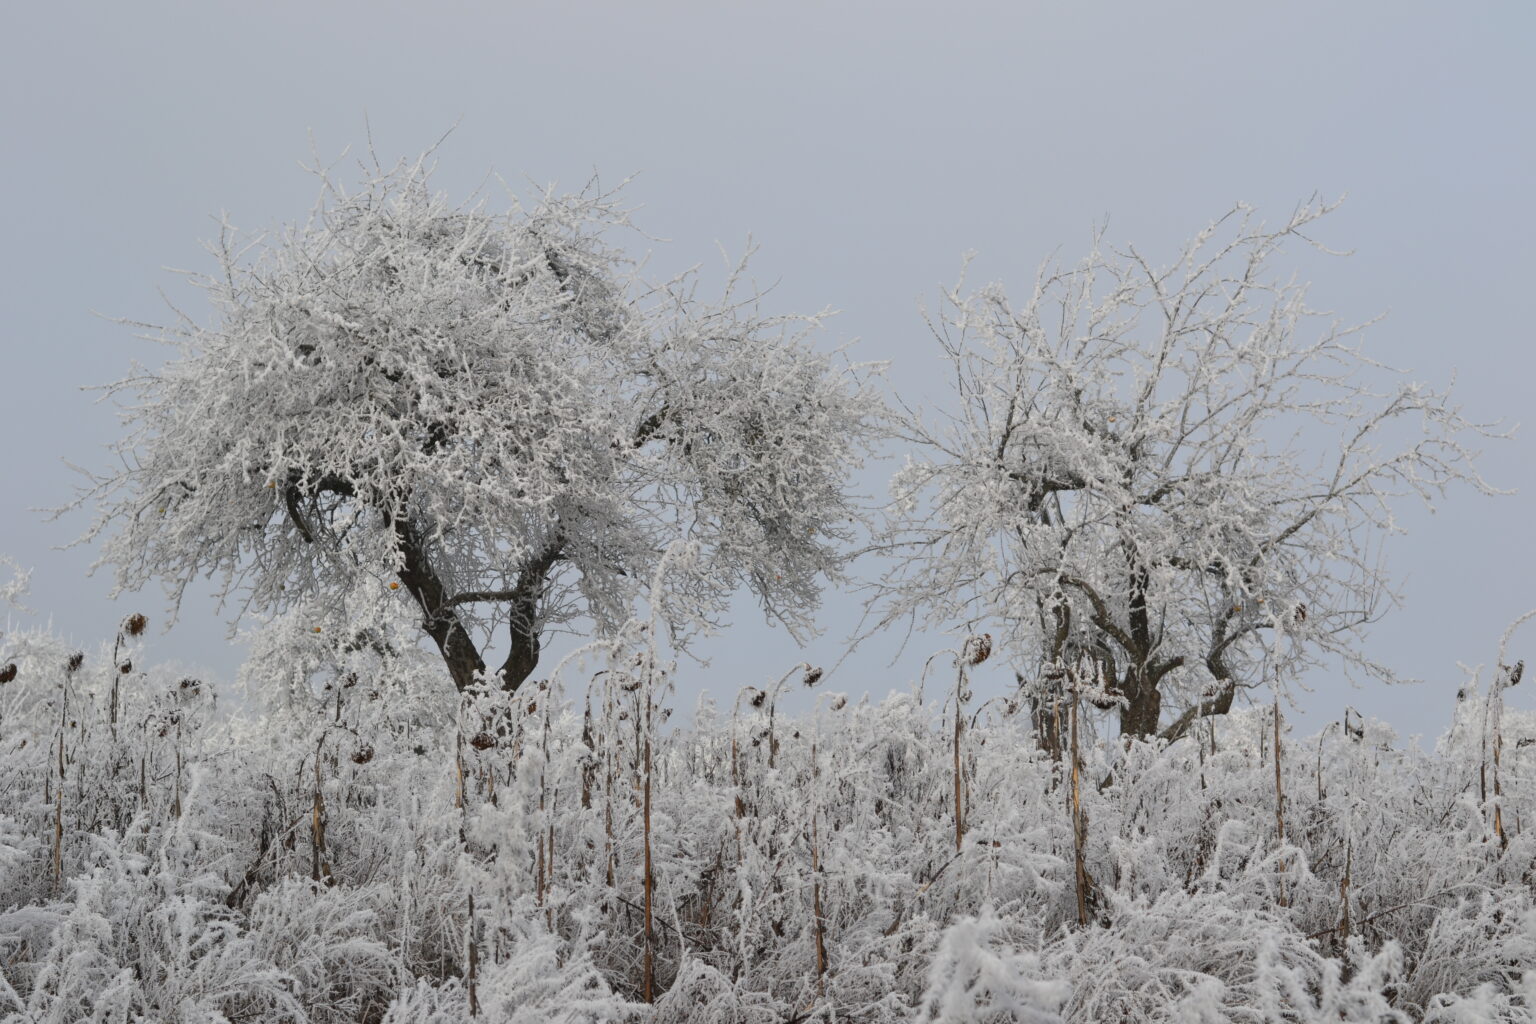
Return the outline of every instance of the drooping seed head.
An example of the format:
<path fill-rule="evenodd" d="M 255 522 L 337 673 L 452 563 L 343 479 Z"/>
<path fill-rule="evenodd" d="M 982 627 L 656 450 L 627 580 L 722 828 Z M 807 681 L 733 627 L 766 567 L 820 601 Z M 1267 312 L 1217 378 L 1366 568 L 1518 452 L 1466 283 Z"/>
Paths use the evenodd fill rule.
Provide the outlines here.
<path fill-rule="evenodd" d="M 979 665 L 987 660 L 992 652 L 992 638 L 989 632 L 984 634 L 971 636 L 967 639 L 964 650 L 967 663 L 973 666 Z"/>

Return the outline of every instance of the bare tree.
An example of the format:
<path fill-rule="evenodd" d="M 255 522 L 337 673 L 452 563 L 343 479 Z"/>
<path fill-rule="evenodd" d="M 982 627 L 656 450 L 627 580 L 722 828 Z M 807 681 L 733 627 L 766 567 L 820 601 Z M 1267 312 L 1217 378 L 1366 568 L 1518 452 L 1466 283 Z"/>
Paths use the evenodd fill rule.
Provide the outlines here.
<path fill-rule="evenodd" d="M 1393 672 L 1361 654 L 1357 638 L 1396 596 L 1379 556 L 1380 538 L 1395 531 L 1394 499 L 1410 495 L 1428 502 L 1458 480 L 1491 493 L 1474 468 L 1472 441 L 1494 432 L 1465 419 L 1444 393 L 1409 382 L 1362 354 L 1350 328 L 1305 305 L 1305 287 L 1275 274 L 1272 260 L 1331 208 L 1313 201 L 1272 229 L 1240 205 L 1199 233 L 1168 266 L 1156 265 L 1135 248 L 1113 249 L 1096 236 L 1093 251 L 1076 267 L 1043 269 L 1028 300 L 1015 306 L 998 284 L 965 295 L 957 285 L 931 325 L 953 372 L 955 406 L 935 417 L 913 413 L 905 433 L 914 455 L 894 480 L 887 546 L 896 563 L 876 588 L 884 622 L 997 623 L 1001 643 L 1034 680 L 1036 705 L 1050 707 L 1049 688 L 1071 673 L 1097 689 L 1101 706 L 1117 706 L 1123 735 L 1177 737 L 1199 716 L 1228 711 L 1238 688 L 1285 681 L 1331 655 L 1388 680 Z"/>
<path fill-rule="evenodd" d="M 430 190 L 425 158 L 386 170 L 375 165 L 352 192 L 322 172 L 322 197 L 308 221 L 272 238 L 239 243 L 228 225 L 214 251 L 218 273 L 197 280 L 215 310 L 206 326 L 185 315 L 150 335 L 175 346 L 178 358 L 108 386 L 124 404 L 128 435 L 115 447 L 122 469 L 94 478 L 76 502 L 99 508 L 89 537 L 107 536 L 102 561 L 115 564 L 120 588 L 164 579 L 174 610 L 190 580 L 210 574 L 257 612 L 326 603 L 362 584 L 399 591 L 418 605 L 422 623 L 460 690 L 486 672 L 489 647 L 505 634 L 506 656 L 493 674 L 510 690 L 534 672 L 546 630 L 584 616 L 602 629 L 622 620 L 641 596 L 693 615 L 717 615 L 736 586 L 749 586 L 772 619 L 806 629 L 822 576 L 837 576 L 855 512 L 843 488 L 879 417 L 880 402 L 854 366 L 840 368 L 806 341 L 819 318 L 762 315 L 738 265 L 720 302 L 701 301 L 693 275 L 653 285 L 606 238 L 629 222 L 612 194 L 542 195 L 534 205 L 491 214 L 483 205 L 453 206 Z M 680 537 L 695 543 L 696 553 L 659 594 L 648 589 L 662 550 Z"/>

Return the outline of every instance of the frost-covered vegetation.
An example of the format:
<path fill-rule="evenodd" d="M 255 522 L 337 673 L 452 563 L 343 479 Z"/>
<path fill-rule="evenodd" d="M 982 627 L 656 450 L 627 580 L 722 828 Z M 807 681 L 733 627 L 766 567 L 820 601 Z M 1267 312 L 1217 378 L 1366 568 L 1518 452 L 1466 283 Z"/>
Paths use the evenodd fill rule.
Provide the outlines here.
<path fill-rule="evenodd" d="M 287 1021 L 443 1024 L 465 1020 L 846 1021 L 1530 1021 L 1536 1000 L 1536 723 L 1501 706 L 1510 671 L 1466 688 L 1433 752 L 1402 744 L 1385 725 L 1349 718 L 1301 739 L 1265 706 L 1210 719 L 1175 743 L 1096 738 L 1089 704 L 1066 707 L 1066 737 L 1050 751 L 1014 702 L 966 703 L 979 645 L 969 644 L 947 684 L 875 700 L 820 693 L 815 712 L 791 717 L 775 708 L 787 688 L 818 683 L 807 667 L 673 728 L 672 670 L 639 625 L 513 695 L 494 687 L 459 696 L 436 660 L 368 636 L 320 637 L 296 623 L 272 627 L 246 673 L 254 704 L 243 714 L 219 714 L 209 684 L 132 663 L 140 620 L 129 619 L 115 645 L 81 656 L 44 633 L 6 636 L 0 692 L 0 1019 L 7 1021 Z"/>
<path fill-rule="evenodd" d="M 814 317 L 764 315 L 742 265 L 712 302 L 693 275 L 651 283 L 609 238 L 629 225 L 612 194 L 548 195 L 500 214 L 446 203 L 420 162 L 368 169 L 352 191 L 327 176 L 311 219 L 268 241 L 225 233 L 203 287 L 215 313 L 149 332 L 176 356 L 110 386 L 128 430 L 78 498 L 122 589 L 160 581 L 174 611 L 190 582 L 212 575 L 254 626 L 236 699 L 217 704 L 215 682 L 139 664 L 146 618 L 134 613 L 102 649 L 83 653 L 36 629 L 0 635 L 0 1023 L 614 1021 L 778 1022 L 1531 1021 L 1536 1010 L 1536 722 L 1503 706 L 1523 667 L 1500 647 L 1491 676 L 1469 681 L 1432 751 L 1350 715 L 1306 739 L 1281 714 L 1302 675 L 1346 666 L 1392 681 L 1363 638 L 1396 594 L 1378 547 L 1401 499 L 1430 502 L 1460 484 L 1487 493 L 1473 444 L 1500 432 L 1375 362 L 1272 261 L 1329 210 L 1305 203 L 1275 229 L 1239 205 L 1161 265 L 1103 241 L 1077 266 L 1044 268 L 1029 299 L 1014 306 L 999 286 L 949 294 L 931 325 L 955 387 L 949 406 L 917 410 L 878 390 L 879 375 L 814 348 Z M 745 590 L 797 639 L 814 630 L 822 586 L 864 580 L 870 631 L 919 624 L 964 640 L 925 661 L 914 687 L 880 699 L 822 692 L 824 671 L 801 662 L 773 680 L 697 679 L 722 703 L 678 708 L 678 656 Z M 906 456 L 883 509 L 856 496 L 853 475 L 880 445 Z M 551 666 L 545 642 L 556 630 L 580 634 L 578 651 Z M 976 701 L 973 675 L 1006 677 L 1008 696 Z M 788 714 L 785 693 L 813 690 L 814 710 Z"/>

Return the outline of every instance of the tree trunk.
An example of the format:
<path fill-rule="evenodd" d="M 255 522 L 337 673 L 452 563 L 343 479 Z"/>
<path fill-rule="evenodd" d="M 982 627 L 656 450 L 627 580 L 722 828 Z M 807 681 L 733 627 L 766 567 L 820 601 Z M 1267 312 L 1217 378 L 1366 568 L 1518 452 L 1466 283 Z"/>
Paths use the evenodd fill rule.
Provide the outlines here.
<path fill-rule="evenodd" d="M 1120 711 L 1120 731 L 1122 736 L 1144 739 L 1157 734 L 1161 710 L 1161 694 L 1159 686 L 1129 673 L 1123 692 L 1128 702 Z"/>
<path fill-rule="evenodd" d="M 503 689 L 508 692 L 515 692 L 537 667 L 541 649 L 540 635 L 531 623 L 519 623 L 514 609 L 514 618 L 510 628 L 511 650 L 499 673 Z"/>
<path fill-rule="evenodd" d="M 498 672 L 504 691 L 515 692 L 537 667 L 541 650 L 539 606 L 555 565 L 561 560 L 565 540 L 558 535 L 524 563 L 509 599 L 509 630 L 511 647 L 507 658 Z"/>
<path fill-rule="evenodd" d="M 409 523 L 397 521 L 393 525 L 402 562 L 399 574 L 401 582 L 423 610 L 423 628 L 434 641 L 458 691 L 463 692 L 487 671 L 485 662 L 453 606 L 466 600 L 506 600 L 510 606 L 509 624 L 510 654 L 495 674 L 506 692 L 515 692 L 534 671 L 540 658 L 541 644 L 538 610 L 553 567 L 561 560 L 564 540 L 557 537 L 523 565 L 515 586 L 510 592 L 482 592 L 452 597 L 430 563 L 423 541 Z"/>
<path fill-rule="evenodd" d="M 437 647 L 458 691 L 463 693 L 485 670 L 485 665 L 473 641 L 457 615 L 448 605 L 449 596 L 442 582 L 432 568 L 420 539 L 408 524 L 397 521 L 394 525 L 398 548 L 404 560 L 399 573 L 401 581 L 423 611 L 423 627 Z"/>

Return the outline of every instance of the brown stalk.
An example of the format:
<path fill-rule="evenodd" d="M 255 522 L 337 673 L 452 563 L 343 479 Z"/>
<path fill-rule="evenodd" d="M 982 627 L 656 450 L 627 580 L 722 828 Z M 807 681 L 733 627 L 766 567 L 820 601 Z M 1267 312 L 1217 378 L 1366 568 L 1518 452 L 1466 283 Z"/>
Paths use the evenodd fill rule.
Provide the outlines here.
<path fill-rule="evenodd" d="M 81 663 L 80 655 L 76 655 L 68 661 L 64 678 L 60 687 L 60 714 L 57 738 L 57 789 L 54 793 L 55 813 L 52 859 L 53 878 L 56 885 L 62 883 L 63 815 L 62 808 L 63 794 L 66 784 L 65 746 L 68 717 L 68 688 L 71 677 Z M 45 799 L 47 795 L 48 781 L 45 775 Z"/>
<path fill-rule="evenodd" d="M 1274 736 L 1274 770 L 1276 801 L 1275 806 L 1277 841 L 1284 843 L 1284 797 L 1282 775 L 1282 760 L 1283 756 L 1281 736 L 1281 714 L 1278 702 L 1278 695 L 1274 700 L 1273 724 Z"/>
<path fill-rule="evenodd" d="M 175 716 L 175 756 L 176 770 L 174 780 L 174 787 L 172 811 L 173 816 L 179 818 L 182 812 L 181 793 L 181 779 L 183 767 L 181 745 L 181 721 L 179 711 Z"/>
<path fill-rule="evenodd" d="M 312 830 L 312 881 L 319 882 L 323 875 L 328 885 L 334 882 L 331 867 L 326 856 L 327 852 L 325 822 L 325 807 L 322 789 L 321 766 L 321 747 L 318 743 L 314 764 L 314 786 L 311 822 Z"/>
<path fill-rule="evenodd" d="M 1520 661 L 1512 667 L 1500 664 L 1490 695 L 1491 715 L 1485 717 L 1491 718 L 1491 757 L 1493 768 L 1493 828 L 1502 849 L 1508 849 L 1508 839 L 1502 817 L 1502 789 L 1501 780 L 1503 691 L 1506 687 L 1516 685 L 1523 674 L 1524 663 Z M 1483 797 L 1486 802 L 1486 790 Z"/>
<path fill-rule="evenodd" d="M 553 704 L 553 693 L 544 702 L 543 761 L 544 768 L 541 768 L 540 811 L 544 813 L 547 827 L 543 840 L 546 852 L 544 863 L 545 881 L 546 891 L 552 884 L 555 867 L 555 840 L 554 805 L 558 797 L 558 786 L 549 793 L 549 810 L 545 812 L 545 772 L 550 762 L 549 757 L 550 717 Z M 553 930 L 553 907 L 546 907 L 546 923 Z"/>
<path fill-rule="evenodd" d="M 63 787 L 60 786 L 56 796 L 54 831 L 53 858 L 52 865 L 55 884 L 60 884 L 62 880 L 62 839 L 63 835 L 62 822 L 62 797 Z"/>
<path fill-rule="evenodd" d="M 825 996 L 825 976 L 827 968 L 827 955 L 825 943 L 825 919 L 821 896 L 820 878 L 821 872 L 818 848 L 819 841 L 816 820 L 813 816 L 812 824 L 811 845 L 813 884 L 813 908 L 815 943 L 815 965 L 818 982 L 818 994 Z"/>
<path fill-rule="evenodd" d="M 583 722 L 582 741 L 587 750 L 587 757 L 583 760 L 581 770 L 581 809 L 590 811 L 592 781 L 595 770 L 593 759 L 595 755 L 595 745 L 592 731 L 591 696 L 589 691 L 586 700 Z"/>
<path fill-rule="evenodd" d="M 611 890 L 615 885 L 616 853 L 614 839 L 612 792 L 614 780 L 613 755 L 605 758 L 607 774 L 604 796 L 605 856 L 605 883 Z"/>
<path fill-rule="evenodd" d="M 1325 799 L 1325 791 L 1322 772 L 1322 756 L 1324 743 L 1328 730 L 1334 723 L 1330 722 L 1323 730 L 1318 739 L 1318 751 L 1316 765 L 1316 777 L 1317 801 L 1320 805 Z"/>
<path fill-rule="evenodd" d="M 964 717 L 963 706 L 965 671 L 963 663 L 958 671 L 954 708 L 953 745 L 953 769 L 955 844 L 957 853 L 963 849 L 964 827 L 964 791 L 961 750 Z"/>
<path fill-rule="evenodd" d="M 1071 757 L 1070 780 L 1074 854 L 1074 866 L 1078 922 L 1081 927 L 1088 924 L 1088 898 L 1091 882 L 1086 868 L 1085 854 L 1087 823 L 1082 804 L 1080 781 L 1079 698 L 1077 685 L 1074 679 L 1070 712 L 1070 751 Z"/>
<path fill-rule="evenodd" d="M 1277 693 L 1274 698 L 1273 721 L 1274 745 L 1275 810 L 1277 843 L 1283 845 L 1285 841 L 1284 818 L 1284 794 L 1282 776 L 1283 751 L 1281 736 L 1281 714 Z M 1282 881 L 1279 901 L 1281 906 L 1289 906 L 1288 898 Z M 1282 857 L 1277 864 L 1281 873 L 1286 872 L 1288 865 L 1286 859 Z"/>
<path fill-rule="evenodd" d="M 654 885 L 651 838 L 652 832 L 652 675 L 648 665 L 645 701 L 645 732 L 643 740 L 644 777 L 643 781 L 644 941 L 642 997 L 646 1004 L 654 1003 L 654 942 L 653 909 Z"/>
<path fill-rule="evenodd" d="M 467 969 L 466 973 L 468 996 L 468 1008 L 471 1018 L 479 1015 L 479 1006 L 477 989 L 478 975 L 478 948 L 475 935 L 475 910 L 472 892 L 468 897 L 469 921 L 467 939 Z"/>
<path fill-rule="evenodd" d="M 616 862 L 616 846 L 614 840 L 613 794 L 615 786 L 617 760 L 619 756 L 614 739 L 618 735 L 615 719 L 611 675 L 605 685 L 605 752 L 604 815 L 605 837 L 605 883 L 611 891 L 615 886 Z"/>
<path fill-rule="evenodd" d="M 545 848 L 544 837 L 541 829 L 536 838 L 535 891 L 536 904 L 542 907 L 545 903 Z"/>
<path fill-rule="evenodd" d="M 456 809 L 461 810 L 465 807 L 464 780 L 464 768 L 462 751 L 463 743 L 462 729 L 457 734 L 456 743 L 455 766 L 455 798 L 454 805 Z"/>
<path fill-rule="evenodd" d="M 818 994 L 825 997 L 825 976 L 827 968 L 827 956 L 825 942 L 825 921 L 821 897 L 818 822 L 819 811 L 817 801 L 813 798 L 810 838 L 810 845 L 813 887 L 813 913 L 815 960 Z M 813 740 L 811 747 L 811 755 L 813 770 L 813 787 L 819 787 L 819 769 L 816 744 Z"/>
<path fill-rule="evenodd" d="M 1348 940 L 1351 931 L 1350 896 L 1352 865 L 1352 839 L 1346 847 L 1346 860 L 1345 869 L 1339 885 L 1340 892 L 1341 914 L 1338 929 L 1339 940 L 1341 945 Z"/>
<path fill-rule="evenodd" d="M 61 716 L 57 749 L 58 784 L 55 794 L 55 811 L 53 857 L 53 874 L 55 883 L 59 885 L 62 881 L 62 850 L 63 838 L 62 815 L 62 801 L 65 785 L 66 773 L 64 753 L 65 733 L 65 712 L 61 701 Z"/>

